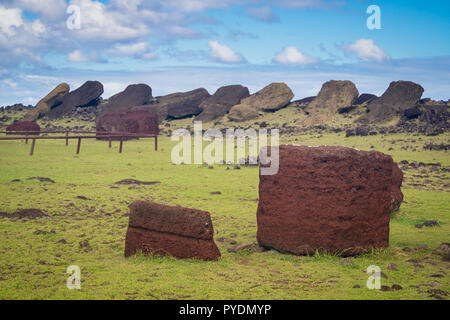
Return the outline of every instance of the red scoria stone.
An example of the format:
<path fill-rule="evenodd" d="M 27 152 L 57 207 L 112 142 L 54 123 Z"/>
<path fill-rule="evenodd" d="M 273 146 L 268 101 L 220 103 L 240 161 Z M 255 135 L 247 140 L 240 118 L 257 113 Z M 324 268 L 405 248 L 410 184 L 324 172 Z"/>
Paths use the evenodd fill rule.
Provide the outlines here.
<path fill-rule="evenodd" d="M 260 246 L 296 254 L 311 254 L 316 251 L 349 255 L 366 252 L 370 249 L 387 247 L 389 243 L 389 227 L 391 207 L 391 193 L 393 182 L 393 161 L 391 157 L 376 151 L 360 151 L 352 148 L 328 146 L 315 147 L 283 145 L 279 147 L 279 172 L 273 175 L 260 175 L 257 221 L 258 226 L 257 237 Z"/>
<path fill-rule="evenodd" d="M 155 135 L 159 134 L 158 116 L 157 115 L 146 110 L 131 110 L 124 112 L 115 112 L 107 113 L 97 119 L 96 126 L 97 132 L 112 132 L 140 134 Z"/>
<path fill-rule="evenodd" d="M 213 239 L 214 232 L 209 212 L 177 206 L 169 206 L 146 201 L 134 201 L 130 206 L 130 211 L 129 224 L 126 236 L 125 255 L 127 257 L 136 253 L 139 251 L 145 254 L 162 255 L 167 255 L 179 258 L 193 258 L 205 260 L 218 260 L 220 257 L 220 253 Z"/>
<path fill-rule="evenodd" d="M 16 121 L 7 126 L 6 131 L 10 131 L 27 132 L 40 132 L 40 127 L 37 123 L 30 121 Z"/>

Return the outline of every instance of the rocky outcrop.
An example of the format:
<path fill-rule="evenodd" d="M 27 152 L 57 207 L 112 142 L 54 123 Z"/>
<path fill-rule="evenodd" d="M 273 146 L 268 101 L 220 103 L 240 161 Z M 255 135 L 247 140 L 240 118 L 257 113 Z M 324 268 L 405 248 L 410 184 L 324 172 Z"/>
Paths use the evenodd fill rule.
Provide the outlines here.
<path fill-rule="evenodd" d="M 66 97 L 69 92 L 70 88 L 67 83 L 62 83 L 57 86 L 49 93 L 37 103 L 36 107 L 26 113 L 23 119 L 25 121 L 35 121 L 39 118 L 46 114 L 53 108 L 57 106 L 62 103 L 63 99 Z"/>
<path fill-rule="evenodd" d="M 125 90 L 110 97 L 106 103 L 101 105 L 101 109 L 100 113 L 103 114 L 109 112 L 120 112 L 127 111 L 131 109 L 136 106 L 147 105 L 152 101 L 152 91 L 151 87 L 145 84 L 135 84 L 127 86 Z"/>
<path fill-rule="evenodd" d="M 357 121 L 365 123 L 380 123 L 387 122 L 402 114 L 407 109 L 418 103 L 423 93 L 424 89 L 418 84 L 408 81 L 394 81 L 396 82 L 391 82 L 388 88 L 381 97 L 375 99 L 367 105 L 368 113 L 360 117 Z"/>
<path fill-rule="evenodd" d="M 117 112 L 107 113 L 99 117 L 96 122 L 96 131 L 99 133 L 105 132 L 120 133 L 127 133 L 151 135 L 158 135 L 159 129 L 158 119 L 157 115 L 152 113 L 147 110 L 131 110 L 124 112 Z"/>
<path fill-rule="evenodd" d="M 250 120 L 258 117 L 259 113 L 258 110 L 251 106 L 244 104 L 238 104 L 231 109 L 228 115 L 228 118 L 233 121 L 240 122 Z"/>
<path fill-rule="evenodd" d="M 46 115 L 51 119 L 60 118 L 73 112 L 76 108 L 80 107 L 97 106 L 99 103 L 99 99 L 103 92 L 103 86 L 100 82 L 96 81 L 86 81 L 82 86 L 66 95 L 58 106 L 53 107 Z"/>
<path fill-rule="evenodd" d="M 125 256 L 127 257 L 141 251 L 143 254 L 166 255 L 178 258 L 192 258 L 206 260 L 218 260 L 220 257 L 220 253 L 213 239 L 214 232 L 209 212 L 177 206 L 169 206 L 146 201 L 134 201 L 130 206 L 130 211 L 129 224 L 126 236 L 125 251 Z"/>
<path fill-rule="evenodd" d="M 241 100 L 249 96 L 249 92 L 248 88 L 240 85 L 228 85 L 220 88 L 211 96 L 207 98 L 200 104 L 200 108 L 203 111 L 196 118 L 196 120 L 200 120 L 205 122 L 210 121 L 223 116 L 228 113 L 233 106 L 239 104 Z"/>
<path fill-rule="evenodd" d="M 372 101 L 377 98 L 377 96 L 372 94 L 364 93 L 363 93 L 355 100 L 353 104 L 356 105 L 361 105 L 366 103 L 366 104 L 371 102 Z"/>
<path fill-rule="evenodd" d="M 259 111 L 275 111 L 287 106 L 294 95 L 290 88 L 284 83 L 272 83 L 259 91 L 242 100 L 240 103 L 232 107 L 229 114 L 229 119 L 235 121 L 245 121 L 257 117 Z"/>
<path fill-rule="evenodd" d="M 401 190 L 402 183 L 403 179 L 403 173 L 399 166 L 394 162 L 392 170 L 392 176 L 393 182 L 392 180 L 391 197 L 391 212 L 394 212 L 399 210 L 400 206 L 403 201 L 403 194 Z"/>
<path fill-rule="evenodd" d="M 144 107 L 157 114 L 160 120 L 161 121 L 167 119 L 179 119 L 200 114 L 202 111 L 200 107 L 201 103 L 211 95 L 204 88 L 200 88 L 186 92 L 175 93 L 156 98 L 157 102 L 149 106 L 142 106 L 138 108 Z"/>
<path fill-rule="evenodd" d="M 313 101 L 309 103 L 305 110 L 310 113 L 317 113 L 328 112 L 333 114 L 337 112 L 340 108 L 351 106 L 355 102 L 358 97 L 359 93 L 356 87 L 353 82 L 346 80 L 332 80 L 323 84 L 321 89 L 318 95 Z"/>
<path fill-rule="evenodd" d="M 30 132 L 39 133 L 41 128 L 40 127 L 37 123 L 30 121 L 15 121 L 8 126 L 7 126 L 6 130 L 7 132 L 9 131 L 10 132 L 6 134 L 14 134 L 14 132 Z"/>
<path fill-rule="evenodd" d="M 352 255 L 366 252 L 372 248 L 380 248 L 387 247 L 389 243 L 389 227 L 391 207 L 391 193 L 393 181 L 393 161 L 391 157 L 376 151 L 360 151 L 352 148 L 324 146 L 314 147 L 284 145 L 279 147 L 279 169 L 276 175 L 260 175 L 257 221 L 258 227 L 257 237 L 260 246 L 297 254 L 312 254 L 317 251 L 347 255 Z"/>

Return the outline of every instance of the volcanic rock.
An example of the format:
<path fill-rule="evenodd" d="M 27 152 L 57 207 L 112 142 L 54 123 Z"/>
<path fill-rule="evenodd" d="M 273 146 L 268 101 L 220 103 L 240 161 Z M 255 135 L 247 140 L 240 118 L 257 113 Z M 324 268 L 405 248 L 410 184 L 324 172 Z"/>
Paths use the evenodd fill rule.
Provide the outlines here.
<path fill-rule="evenodd" d="M 389 88 L 384 92 L 382 96 L 371 101 L 367 106 L 369 112 L 357 119 L 357 121 L 362 122 L 380 123 L 392 120 L 395 116 L 400 115 L 407 109 L 418 103 L 424 91 L 423 87 L 413 82 L 407 81 L 395 81 L 390 83 Z"/>
<path fill-rule="evenodd" d="M 272 83 L 259 91 L 242 100 L 240 103 L 232 107 L 229 114 L 229 119 L 235 121 L 244 121 L 258 117 L 258 111 L 275 111 L 287 106 L 294 95 L 290 88 L 284 83 Z"/>
<path fill-rule="evenodd" d="M 239 104 L 242 99 L 248 97 L 249 93 L 248 88 L 240 85 L 230 85 L 219 88 L 212 96 L 205 99 L 200 105 L 200 109 L 203 110 L 201 114 L 196 117 L 196 120 L 206 121 L 205 122 L 213 120 L 216 118 L 221 117 L 228 113 L 233 106 Z"/>
<path fill-rule="evenodd" d="M 312 254 L 316 251 L 341 254 L 345 256 L 366 252 L 372 248 L 380 248 L 387 247 L 389 243 L 389 229 L 391 202 L 391 192 L 393 180 L 393 161 L 391 157 L 376 151 L 360 151 L 352 148 L 327 146 L 315 147 L 284 145 L 279 147 L 279 171 L 273 175 L 260 175 L 257 217 L 258 228 L 257 237 L 260 246 L 297 254 Z M 262 163 L 261 167 L 268 166 Z"/>
<path fill-rule="evenodd" d="M 353 104 L 356 105 L 361 105 L 365 103 L 369 103 L 373 100 L 377 98 L 377 96 L 372 94 L 364 93 L 363 93 L 355 100 Z"/>
<path fill-rule="evenodd" d="M 353 82 L 346 80 L 330 80 L 332 81 L 325 82 L 316 98 L 310 103 L 308 105 L 304 110 L 310 113 L 316 113 L 326 111 L 333 113 L 336 113 L 340 108 L 345 107 L 351 106 L 355 101 L 358 97 L 358 91 L 356 87 Z"/>
<path fill-rule="evenodd" d="M 193 258 L 205 260 L 218 260 L 221 255 L 213 239 L 214 232 L 209 212 L 177 206 L 169 206 L 146 201 L 134 201 L 130 206 L 130 213 L 129 224 L 126 236 L 125 251 L 125 256 L 127 257 L 138 252 L 145 254 L 162 255 L 167 255 L 179 258 Z"/>
<path fill-rule="evenodd" d="M 152 101 L 152 91 L 151 87 L 145 84 L 135 84 L 127 86 L 125 90 L 110 97 L 106 103 L 101 106 L 101 113 L 103 114 L 107 112 L 120 112 L 127 111 L 136 106 L 147 105 Z"/>
<path fill-rule="evenodd" d="M 228 115 L 228 118 L 233 121 L 241 122 L 242 121 L 246 121 L 258 117 L 258 110 L 251 106 L 244 104 L 240 104 L 233 106 Z"/>
<path fill-rule="evenodd" d="M 200 114 L 202 110 L 200 106 L 203 101 L 210 96 L 206 89 L 201 88 L 190 91 L 175 93 L 156 98 L 157 102 L 149 106 L 142 106 L 138 108 L 145 108 L 158 115 L 159 120 L 162 121 L 168 119 L 178 119 Z"/>
<path fill-rule="evenodd" d="M 69 92 L 70 88 L 67 83 L 62 83 L 57 86 L 49 93 L 37 103 L 36 107 L 32 109 L 26 113 L 23 119 L 25 121 L 36 121 L 40 117 L 47 113 L 53 108 L 59 105 L 63 100 Z"/>
<path fill-rule="evenodd" d="M 7 126 L 6 130 L 7 132 L 9 131 L 10 132 L 6 134 L 16 134 L 13 132 L 33 132 L 39 134 L 40 130 L 40 126 L 36 123 L 31 121 L 16 121 Z"/>
<path fill-rule="evenodd" d="M 76 108 L 81 107 L 97 106 L 99 103 L 99 99 L 103 92 L 103 86 L 100 82 L 96 81 L 86 81 L 82 86 L 66 95 L 63 100 L 61 104 L 56 106 L 52 109 L 46 114 L 49 118 L 53 119 L 60 118 L 73 112 Z"/>
<path fill-rule="evenodd" d="M 107 113 L 97 119 L 96 128 L 98 133 L 104 132 L 123 133 L 127 133 L 151 135 L 159 135 L 159 127 L 157 115 L 152 113 L 147 110 L 131 110 L 124 112 L 115 112 Z"/>

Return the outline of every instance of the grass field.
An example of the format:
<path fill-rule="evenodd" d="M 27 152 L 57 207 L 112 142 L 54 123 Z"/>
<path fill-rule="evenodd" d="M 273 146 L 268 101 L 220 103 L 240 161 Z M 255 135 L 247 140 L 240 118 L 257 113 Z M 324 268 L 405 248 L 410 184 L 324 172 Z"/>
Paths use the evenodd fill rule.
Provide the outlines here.
<path fill-rule="evenodd" d="M 258 167 L 242 167 L 239 171 L 225 165 L 204 166 L 200 165 L 173 165 L 170 158 L 173 142 L 167 137 L 160 137 L 158 151 L 153 151 L 153 140 L 129 141 L 124 144 L 124 152 L 119 155 L 117 142 L 109 150 L 107 143 L 90 140 L 83 141 L 80 155 L 75 155 L 75 141 L 66 147 L 63 141 L 37 141 L 34 157 L 28 156 L 30 146 L 21 141 L 0 141 L 0 211 L 10 214 L 21 208 L 40 208 L 47 216 L 36 220 L 0 218 L 0 299 L 446 299 L 450 288 L 449 280 L 450 264 L 431 252 L 443 242 L 449 242 L 450 224 L 449 170 L 450 158 L 447 151 L 423 151 L 423 144 L 448 142 L 450 134 L 431 137 L 400 134 L 345 138 L 345 133 L 330 134 L 288 135 L 281 137 L 281 142 L 309 145 L 343 145 L 365 150 L 378 150 L 392 155 L 395 161 L 406 160 L 427 163 L 441 163 L 439 170 L 429 167 L 405 168 L 404 194 L 405 201 L 391 219 L 389 248 L 352 258 L 353 264 L 341 264 L 341 257 L 329 255 L 297 256 L 268 251 L 247 250 L 236 253 L 226 251 L 235 243 L 256 242 L 256 213 L 258 197 Z M 139 198 L 172 205 L 180 205 L 210 211 L 213 221 L 216 242 L 222 254 L 220 261 L 210 262 L 146 256 L 124 257 L 124 242 L 128 219 L 128 205 Z M 403 289 L 396 291 L 368 290 L 365 285 L 369 275 L 364 271 L 371 265 L 378 265 L 386 277 L 381 278 L 382 286 L 400 285 Z M 81 290 L 69 290 L 66 286 L 68 265 L 78 265 L 81 269 Z M 127 178 L 162 182 L 154 185 L 114 185 L 114 182 Z M 439 226 L 416 228 L 415 224 L 427 220 L 439 220 Z M 56 183 L 25 179 L 38 176 L 52 178 Z M 80 242 L 88 240 L 89 247 L 80 247 Z M 389 264 L 396 264 L 398 271 L 388 269 Z M 218 190 L 222 194 L 210 194 Z"/>

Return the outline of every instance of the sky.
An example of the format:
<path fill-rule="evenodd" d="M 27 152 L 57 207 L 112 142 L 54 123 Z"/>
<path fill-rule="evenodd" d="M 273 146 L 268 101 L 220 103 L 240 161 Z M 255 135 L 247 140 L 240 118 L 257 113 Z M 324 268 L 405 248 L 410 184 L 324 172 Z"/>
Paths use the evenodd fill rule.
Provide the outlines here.
<path fill-rule="evenodd" d="M 382 94 L 391 81 L 408 80 L 421 84 L 425 88 L 424 97 L 450 99 L 450 1 L 427 1 L 405 0 L 388 1 L 342 0 L 277 0 L 273 1 L 237 0 L 101 0 L 0 0 L 0 106 L 18 103 L 35 104 L 59 83 L 67 82 L 73 90 L 88 80 L 102 81 L 105 91 L 102 98 L 107 98 L 133 83 L 145 83 L 151 86 L 155 96 L 204 87 L 212 94 L 222 85 L 239 84 L 247 86 L 252 94 L 272 82 L 284 82 L 290 86 L 297 99 L 317 94 L 324 82 L 330 80 L 352 80 L 361 93 Z"/>

